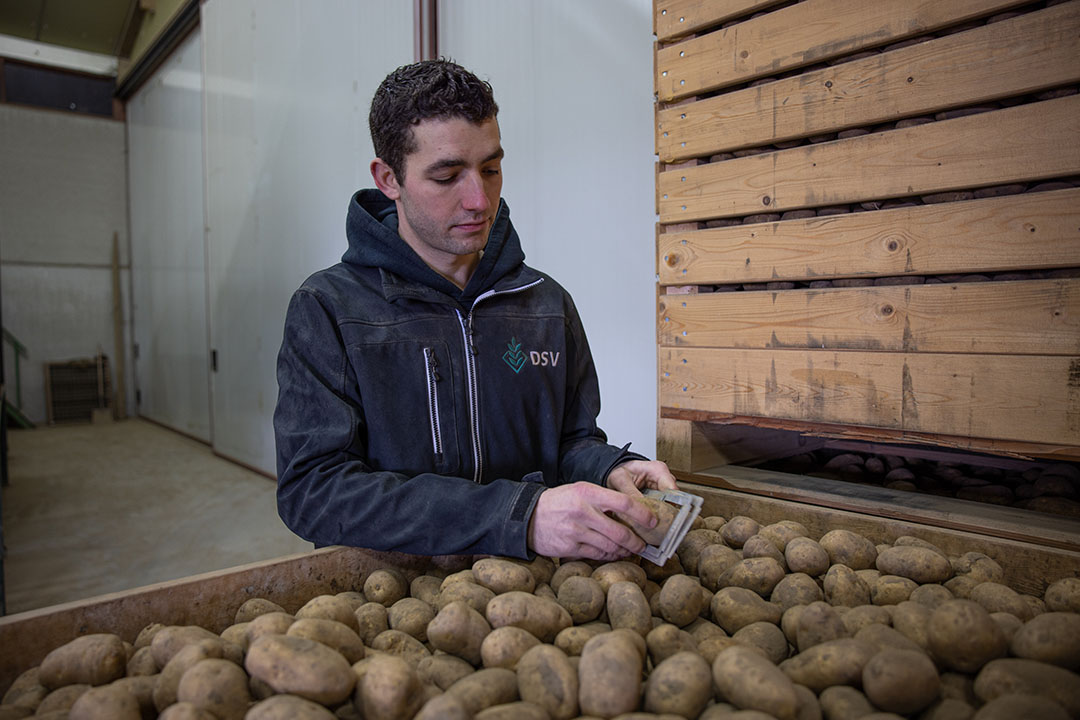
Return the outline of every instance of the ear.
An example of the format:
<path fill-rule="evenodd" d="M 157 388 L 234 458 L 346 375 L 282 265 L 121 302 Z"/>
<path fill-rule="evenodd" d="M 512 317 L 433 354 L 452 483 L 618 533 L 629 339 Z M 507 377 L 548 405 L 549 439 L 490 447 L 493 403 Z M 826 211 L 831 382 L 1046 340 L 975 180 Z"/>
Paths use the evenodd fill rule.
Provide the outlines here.
<path fill-rule="evenodd" d="M 370 165 L 370 169 L 372 176 L 377 188 L 391 200 L 398 200 L 401 194 L 399 183 L 394 172 L 390 166 L 380 158 L 375 158 Z"/>

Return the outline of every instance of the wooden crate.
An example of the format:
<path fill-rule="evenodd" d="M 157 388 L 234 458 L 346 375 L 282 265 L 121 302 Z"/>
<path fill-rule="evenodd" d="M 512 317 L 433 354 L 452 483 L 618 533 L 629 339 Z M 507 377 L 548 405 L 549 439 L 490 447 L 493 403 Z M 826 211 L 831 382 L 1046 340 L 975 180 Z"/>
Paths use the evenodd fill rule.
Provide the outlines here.
<path fill-rule="evenodd" d="M 696 471 L 729 461 L 731 433 L 716 425 L 783 429 L 817 436 L 938 445 L 972 451 L 1080 460 L 1080 94 L 1080 1 L 1037 3 L 991 0 L 864 2 L 860 0 L 655 0 L 657 201 L 658 353 L 661 457 L 678 470 Z"/>
<path fill-rule="evenodd" d="M 471 556 L 426 557 L 349 548 L 333 547 L 195 576 L 0 618 L 0 694 L 4 693 L 18 674 L 36 665 L 52 649 L 80 635 L 111 631 L 132 642 L 143 627 L 154 622 L 175 625 L 200 625 L 218 633 L 232 624 L 237 608 L 250 597 L 266 597 L 293 613 L 314 595 L 360 589 L 369 574 L 379 568 L 394 567 L 411 579 L 422 572 L 451 572 L 470 566 Z M 1016 590 L 1041 596 L 1049 583 L 1063 577 L 1080 576 L 1080 521 L 1050 518 L 1043 528 L 1027 528 L 1023 535 L 1001 531 L 1010 524 L 1009 508 L 982 508 L 972 503 L 959 503 L 938 508 L 950 517 L 951 527 L 932 527 L 917 520 L 918 499 L 900 493 L 873 498 L 877 512 L 888 512 L 886 517 L 870 517 L 863 506 L 853 500 L 838 505 L 830 499 L 824 506 L 748 494 L 764 477 L 759 474 L 714 475 L 709 479 L 719 487 L 683 483 L 681 488 L 703 497 L 702 515 L 747 515 L 765 524 L 788 518 L 803 523 L 814 538 L 834 528 L 845 528 L 863 534 L 875 542 L 890 542 L 903 535 L 913 535 L 932 542 L 952 555 L 977 550 L 995 559 L 1005 570 L 1005 581 Z"/>

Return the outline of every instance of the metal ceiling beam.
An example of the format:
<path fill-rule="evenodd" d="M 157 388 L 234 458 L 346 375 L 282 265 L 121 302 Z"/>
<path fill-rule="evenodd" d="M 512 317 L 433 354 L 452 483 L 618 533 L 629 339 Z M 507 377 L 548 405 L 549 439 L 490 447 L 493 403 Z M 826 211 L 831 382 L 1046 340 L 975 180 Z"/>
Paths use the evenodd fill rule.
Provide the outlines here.
<path fill-rule="evenodd" d="M 114 49 L 113 54 L 119 57 L 129 57 L 140 27 L 144 12 L 142 9 L 140 0 L 130 0 L 127 14 L 118 36 L 117 43 Z"/>
<path fill-rule="evenodd" d="M 422 60 L 434 59 L 438 57 L 438 39 L 437 0 L 414 0 L 413 4 L 414 14 L 414 59 L 418 62 Z"/>
<path fill-rule="evenodd" d="M 171 22 L 158 36 L 123 78 L 119 82 L 114 96 L 122 100 L 127 100 L 153 73 L 168 57 L 171 52 L 176 48 L 199 23 L 200 15 L 200 0 L 188 0 L 177 13 Z"/>
<path fill-rule="evenodd" d="M 0 34 L 0 55 L 14 60 L 78 71 L 95 75 L 115 77 L 118 71 L 118 62 L 116 57 L 58 46 Z"/>

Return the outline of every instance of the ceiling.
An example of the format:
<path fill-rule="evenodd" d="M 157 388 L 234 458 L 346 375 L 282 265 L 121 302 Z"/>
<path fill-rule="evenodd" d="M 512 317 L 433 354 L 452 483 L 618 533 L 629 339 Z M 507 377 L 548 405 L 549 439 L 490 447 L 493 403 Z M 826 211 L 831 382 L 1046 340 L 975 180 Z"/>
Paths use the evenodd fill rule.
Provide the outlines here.
<path fill-rule="evenodd" d="M 138 17 L 141 12 L 140 5 L 146 6 L 146 0 L 0 0 L 0 33 L 43 43 L 118 57 L 127 57 L 130 53 L 138 26 Z"/>

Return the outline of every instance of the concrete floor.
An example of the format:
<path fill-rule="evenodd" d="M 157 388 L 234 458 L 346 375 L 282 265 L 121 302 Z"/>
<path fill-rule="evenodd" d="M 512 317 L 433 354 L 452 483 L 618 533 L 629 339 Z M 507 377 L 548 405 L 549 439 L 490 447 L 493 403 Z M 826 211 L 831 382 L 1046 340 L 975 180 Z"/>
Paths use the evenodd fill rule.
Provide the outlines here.
<path fill-rule="evenodd" d="M 9 487 L 3 489 L 3 531 L 7 552 L 4 562 L 7 609 L 9 614 L 312 549 L 311 545 L 292 534 L 277 517 L 274 481 L 214 455 L 208 446 L 138 418 L 115 423 L 60 426 L 9 431 Z"/>

